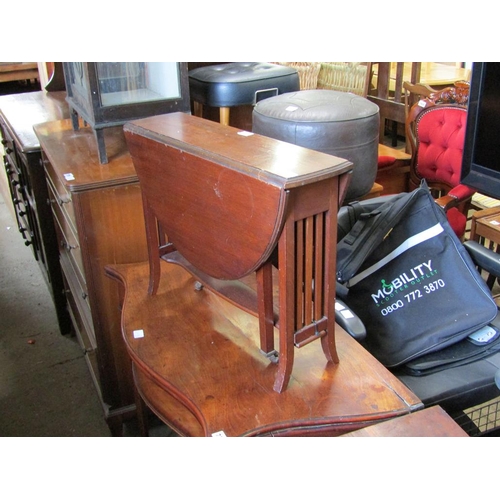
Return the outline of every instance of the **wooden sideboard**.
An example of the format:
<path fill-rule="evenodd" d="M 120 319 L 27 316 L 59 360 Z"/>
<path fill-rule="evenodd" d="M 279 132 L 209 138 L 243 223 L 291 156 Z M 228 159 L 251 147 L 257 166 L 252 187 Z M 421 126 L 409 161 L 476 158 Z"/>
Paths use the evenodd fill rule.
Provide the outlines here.
<path fill-rule="evenodd" d="M 113 435 L 121 435 L 123 421 L 135 415 L 134 394 L 130 362 L 122 339 L 120 325 L 120 308 L 115 286 L 104 274 L 104 265 L 144 261 L 148 257 L 140 186 L 125 142 L 122 127 L 105 129 L 109 163 L 105 165 L 99 163 L 97 147 L 92 129 L 83 126 L 75 132 L 69 119 L 36 125 L 34 129 L 40 143 L 59 246 L 59 257 L 65 282 L 68 305 L 78 339 L 86 353 L 87 362 L 101 398 L 106 420 Z"/>
<path fill-rule="evenodd" d="M 4 154 L 3 159 L 6 175 L 7 191 L 11 198 L 13 211 L 19 230 L 27 246 L 31 248 L 34 257 L 39 265 L 53 299 L 61 333 L 66 334 L 70 333 L 71 323 L 67 309 L 61 270 L 58 257 L 58 246 L 48 200 L 48 193 L 44 170 L 41 164 L 41 155 L 39 142 L 33 130 L 33 124 L 66 118 L 69 114 L 64 92 L 48 93 L 42 91 L 0 96 L 0 129 Z"/>

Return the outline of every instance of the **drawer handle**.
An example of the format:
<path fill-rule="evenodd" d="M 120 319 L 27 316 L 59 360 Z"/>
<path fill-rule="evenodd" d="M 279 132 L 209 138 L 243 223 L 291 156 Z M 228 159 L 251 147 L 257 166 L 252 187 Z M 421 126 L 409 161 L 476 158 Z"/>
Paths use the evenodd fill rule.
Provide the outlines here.
<path fill-rule="evenodd" d="M 64 204 L 72 202 L 71 201 L 71 197 L 68 197 L 64 198 L 58 198 L 58 203 L 61 207 Z"/>
<path fill-rule="evenodd" d="M 61 247 L 67 250 L 68 251 L 70 251 L 74 249 L 77 249 L 77 246 L 73 246 L 64 241 L 61 241 Z"/>

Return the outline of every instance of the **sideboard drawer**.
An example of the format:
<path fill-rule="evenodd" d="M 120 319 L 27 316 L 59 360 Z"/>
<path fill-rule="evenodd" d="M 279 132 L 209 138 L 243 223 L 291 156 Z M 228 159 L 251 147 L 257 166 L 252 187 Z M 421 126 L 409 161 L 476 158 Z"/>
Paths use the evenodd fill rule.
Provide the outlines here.
<path fill-rule="evenodd" d="M 77 274 L 74 270 L 73 263 L 68 254 L 62 252 L 60 255 L 61 267 L 63 270 L 67 286 L 66 289 L 66 294 L 72 310 L 72 315 L 76 317 L 78 324 L 78 328 L 82 337 L 82 346 L 87 349 L 96 347 L 95 335 L 91 312 L 89 304 L 88 294 L 86 289 L 79 280 Z"/>
<path fill-rule="evenodd" d="M 65 259 L 69 264 L 65 266 L 71 270 L 71 274 L 74 275 L 82 291 L 82 295 L 88 295 L 88 290 L 85 276 L 81 269 L 81 251 L 80 254 L 80 258 L 78 259 L 79 255 L 74 253 L 66 239 L 64 234 L 56 218 L 54 219 L 57 238 L 60 243 L 59 257 Z M 77 261 L 80 260 L 80 266 Z"/>
<path fill-rule="evenodd" d="M 61 212 L 65 214 L 67 221 L 71 224 L 73 232 L 77 235 L 76 220 L 74 208 L 71 194 L 66 189 L 57 176 L 50 176 L 49 174 L 51 169 L 45 169 L 50 201 L 52 207 L 58 206 Z M 45 166 L 50 165 L 50 162 L 44 161 Z"/>
<path fill-rule="evenodd" d="M 66 288 L 66 292 L 67 306 L 71 317 L 74 330 L 80 346 L 85 353 L 85 358 L 92 377 L 95 384 L 99 385 L 99 374 L 97 362 L 97 344 L 91 314 L 90 308 L 88 304 L 88 297 L 82 290 L 79 283 L 75 279 L 75 274 L 71 267 L 71 263 L 65 254 L 61 254 L 60 260 L 63 271 Z"/>
<path fill-rule="evenodd" d="M 83 263 L 82 251 L 81 250 L 78 238 L 74 232 L 69 221 L 60 208 L 59 204 L 53 204 L 52 208 L 53 210 L 55 227 L 61 254 L 65 253 L 72 262 L 72 267 L 78 275 L 78 279 L 83 286 L 85 286 L 86 281 Z"/>

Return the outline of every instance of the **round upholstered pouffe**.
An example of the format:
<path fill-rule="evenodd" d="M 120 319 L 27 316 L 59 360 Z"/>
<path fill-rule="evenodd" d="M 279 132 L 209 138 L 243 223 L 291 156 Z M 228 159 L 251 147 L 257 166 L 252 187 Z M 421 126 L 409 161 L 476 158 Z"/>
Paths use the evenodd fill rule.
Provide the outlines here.
<path fill-rule="evenodd" d="M 350 93 L 319 89 L 292 92 L 268 98 L 258 103 L 254 108 L 252 117 L 253 125 L 253 132 L 343 158 L 353 162 L 353 172 L 351 181 L 344 202 L 360 199 L 370 191 L 374 183 L 377 171 L 379 124 L 379 107 L 367 99 Z"/>

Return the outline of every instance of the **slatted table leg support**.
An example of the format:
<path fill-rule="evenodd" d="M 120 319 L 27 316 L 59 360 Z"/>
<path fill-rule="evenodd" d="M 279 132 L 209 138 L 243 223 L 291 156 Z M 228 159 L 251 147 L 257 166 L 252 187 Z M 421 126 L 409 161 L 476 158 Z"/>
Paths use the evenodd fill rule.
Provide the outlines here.
<path fill-rule="evenodd" d="M 275 379 L 274 390 L 281 393 L 287 386 L 293 370 L 294 348 L 300 348 L 317 339 L 321 339 L 323 351 L 328 361 L 335 363 L 339 362 L 335 344 L 335 312 L 334 308 L 335 296 L 335 250 L 336 232 L 335 217 L 330 217 L 338 210 L 338 179 L 331 182 L 302 187 L 292 194 L 297 198 L 289 205 L 295 207 L 288 216 L 279 241 L 280 305 L 279 334 L 279 354 L 278 371 Z"/>

